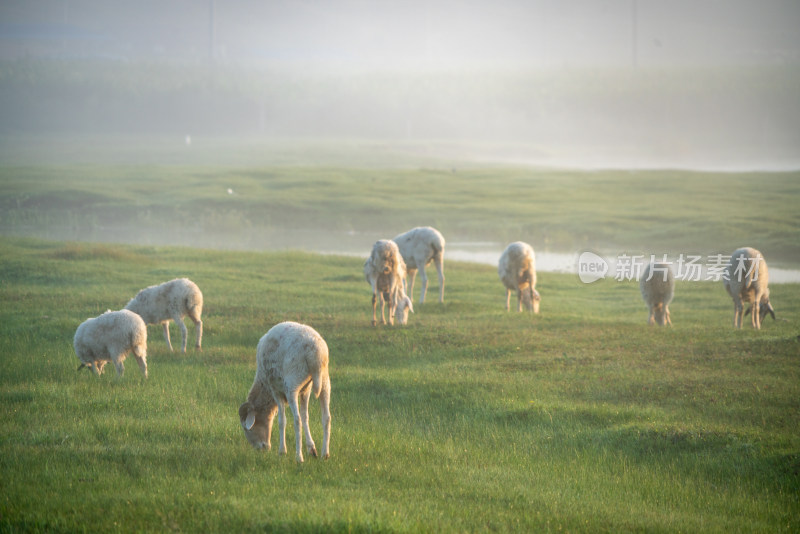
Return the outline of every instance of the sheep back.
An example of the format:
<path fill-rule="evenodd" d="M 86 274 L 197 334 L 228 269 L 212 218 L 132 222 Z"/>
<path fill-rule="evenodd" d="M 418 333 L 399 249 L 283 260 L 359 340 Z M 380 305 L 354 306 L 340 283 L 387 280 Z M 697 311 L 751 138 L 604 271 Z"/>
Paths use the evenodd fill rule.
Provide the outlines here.
<path fill-rule="evenodd" d="M 751 247 L 742 247 L 733 252 L 726 268 L 724 280 L 726 289 L 731 296 L 738 295 L 746 302 L 750 302 L 749 289 L 763 294 L 768 291 L 769 275 L 768 266 L 761 252 Z"/>
<path fill-rule="evenodd" d="M 417 227 L 395 237 L 392 241 L 396 244 L 408 270 L 422 269 L 432 261 L 434 257 L 443 253 L 445 245 L 445 239 L 439 231 L 432 227 Z"/>
<path fill-rule="evenodd" d="M 498 273 L 501 280 L 505 287 L 513 291 L 524 289 L 529 285 L 534 288 L 536 284 L 535 259 L 535 255 L 533 249 L 529 244 L 520 241 L 509 244 L 501 256 L 498 265 Z"/>
<path fill-rule="evenodd" d="M 202 314 L 203 296 L 198 286 L 188 278 L 179 278 L 161 284 L 148 287 L 143 289 L 127 304 L 125 308 L 139 314 L 147 324 L 156 324 L 168 321 L 178 316 L 182 318 L 189 313 L 194 314 L 198 317 Z"/>
<path fill-rule="evenodd" d="M 673 271 L 668 263 L 659 262 L 646 265 L 640 279 L 640 292 L 644 301 L 648 306 L 650 313 L 648 321 L 652 324 L 654 322 L 660 325 L 671 324 L 668 307 L 674 296 L 675 281 Z"/>
<path fill-rule="evenodd" d="M 257 348 L 257 370 L 256 381 L 263 384 L 285 401 L 287 392 L 300 387 L 308 378 L 312 379 L 314 397 L 319 396 L 323 376 L 327 376 L 329 355 L 327 345 L 323 338 L 311 327 L 293 322 L 282 322 L 272 327 L 259 341 Z"/>
<path fill-rule="evenodd" d="M 124 369 L 122 364 L 128 353 L 133 352 L 136 357 L 146 378 L 147 375 L 146 361 L 147 341 L 147 329 L 142 317 L 128 310 L 119 311 L 108 311 L 97 317 L 88 319 L 79 325 L 74 336 L 73 344 L 76 355 L 82 364 L 80 368 L 84 366 L 92 368 L 95 373 L 99 375 L 105 363 L 110 361 L 114 362 L 120 376 Z"/>
<path fill-rule="evenodd" d="M 724 287 L 733 300 L 735 309 L 734 318 L 734 328 L 741 328 L 744 315 L 755 309 L 752 318 L 753 327 L 759 329 L 763 320 L 768 312 L 774 319 L 775 315 L 769 299 L 770 293 L 768 285 L 769 281 L 769 273 L 767 264 L 761 252 L 751 247 L 742 247 L 733 252 L 727 266 L 723 280 Z M 742 314 L 743 303 L 750 303 L 752 307 Z"/>

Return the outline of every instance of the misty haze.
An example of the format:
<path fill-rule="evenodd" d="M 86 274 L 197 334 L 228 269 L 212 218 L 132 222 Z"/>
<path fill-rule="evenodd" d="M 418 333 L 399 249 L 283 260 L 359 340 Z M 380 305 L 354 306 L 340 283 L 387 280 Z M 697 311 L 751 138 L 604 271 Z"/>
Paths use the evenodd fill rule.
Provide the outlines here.
<path fill-rule="evenodd" d="M 3 2 L 0 8 L 2 134 L 85 134 L 259 136 L 266 138 L 362 139 L 424 142 L 434 140 L 460 141 L 470 147 L 467 157 L 544 165 L 786 168 L 799 166 L 800 110 L 800 5 L 792 1 L 743 2 L 555 1 L 441 2 L 256 2 L 234 1 L 114 2 L 62 0 Z"/>
<path fill-rule="evenodd" d="M 5 165 L 84 164 L 116 166 L 134 164 L 216 167 L 308 166 L 458 169 L 484 166 L 583 169 L 797 170 L 800 164 L 800 4 L 794 1 L 554 1 L 285 1 L 271 2 L 195 0 L 123 2 L 62 0 L 54 1 L 4 1 L 0 6 L 0 156 Z M 3 221 L 5 234 L 42 235 L 32 225 L 50 223 L 44 238 L 136 241 L 178 243 L 236 248 L 283 248 L 299 242 L 317 251 L 333 241 L 305 227 L 290 235 L 278 225 L 251 233 L 210 228 L 194 239 L 191 226 L 167 226 L 160 232 L 142 233 L 139 219 L 102 225 L 88 222 L 63 224 L 32 210 L 19 215 L 13 209 L 44 203 L 14 191 Z M 365 227 L 337 229 L 337 251 L 357 252 L 375 236 Z M 579 228 L 568 239 L 544 241 L 572 252 L 588 238 Z M 67 217 L 98 220 L 97 213 L 55 202 Z M 465 231 L 449 233 L 467 244 L 463 258 L 474 252 L 469 246 L 488 237 Z M 506 234 L 489 235 L 496 249 Z M 256 223 L 243 217 L 243 228 Z"/>

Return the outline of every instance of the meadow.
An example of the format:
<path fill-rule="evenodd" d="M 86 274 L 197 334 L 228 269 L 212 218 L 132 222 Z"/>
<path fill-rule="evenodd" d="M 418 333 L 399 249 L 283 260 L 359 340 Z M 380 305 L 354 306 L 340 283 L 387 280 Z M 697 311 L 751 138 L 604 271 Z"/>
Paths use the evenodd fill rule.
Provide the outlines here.
<path fill-rule="evenodd" d="M 772 264 L 798 269 L 800 262 L 800 212 L 795 208 L 800 194 L 800 172 L 704 172 L 669 169 L 649 170 L 573 170 L 487 164 L 468 159 L 470 151 L 500 152 L 514 148 L 465 143 L 297 142 L 200 138 L 185 147 L 183 137 L 96 137 L 0 139 L 0 234 L 77 241 L 122 242 L 146 245 L 188 245 L 196 247 L 252 250 L 289 249 L 366 254 L 375 239 L 390 238 L 419 224 L 439 227 L 449 243 L 488 242 L 503 244 L 520 239 L 530 242 L 537 251 L 606 251 L 610 254 L 729 254 L 740 246 L 756 246 Z"/>
<path fill-rule="evenodd" d="M 446 260 L 445 304 L 436 303 L 437 283 L 432 280 L 428 304 L 416 305 L 407 327 L 371 327 L 371 295 L 361 270 L 373 240 L 428 223 L 439 228 L 450 242 L 527 240 L 538 250 L 610 250 L 616 252 L 725 254 L 742 245 L 756 246 L 773 266 L 797 267 L 800 257 L 799 172 L 581 171 L 490 165 L 463 158 L 464 145 L 355 143 L 348 146 L 198 139 L 68 138 L 0 141 L 0 471 L 0 532 L 475 532 L 479 531 L 660 532 L 798 532 L 800 521 L 800 284 L 773 284 L 771 300 L 778 316 L 759 331 L 732 329 L 733 306 L 721 283 L 677 282 L 671 328 L 650 328 L 636 282 L 609 279 L 583 285 L 576 275 L 542 272 L 536 285 L 543 298 L 539 316 L 505 312 L 505 294 L 494 267 Z M 236 412 L 253 381 L 257 339 L 284 319 L 303 322 L 318 330 L 331 348 L 332 414 L 331 458 L 296 464 L 292 456 L 253 450 L 244 438 Z M 195 280 L 205 295 L 203 351 L 170 354 L 158 327 L 149 327 L 147 381 L 131 358 L 121 380 L 110 366 L 99 379 L 79 367 L 71 345 L 75 329 L 85 319 L 123 306 L 140 288 L 181 276 Z M 363 256 L 308 252 L 324 245 L 334 251 L 353 245 Z M 311 432 L 320 440 L 319 406 L 311 402 Z M 290 418 L 286 446 L 294 447 Z"/>
<path fill-rule="evenodd" d="M 4 237 L 0 241 L 0 531 L 409 532 L 515 531 L 796 532 L 800 527 L 800 349 L 800 284 L 776 284 L 771 295 L 780 320 L 769 320 L 761 331 L 731 329 L 732 304 L 719 283 L 679 282 L 672 307 L 673 328 L 649 328 L 636 283 L 607 280 L 584 286 L 574 275 L 541 273 L 538 286 L 544 300 L 539 316 L 504 312 L 504 292 L 492 266 L 447 262 L 446 302 L 417 305 L 407 327 L 371 327 L 369 289 L 361 275 L 362 259 L 297 252 L 247 252 L 45 241 Z M 236 412 L 254 378 L 256 341 L 273 325 L 284 320 L 302 321 L 319 330 L 331 348 L 332 418 L 331 458 L 296 464 L 292 456 L 253 450 L 243 436 Z M 120 380 L 111 367 L 98 379 L 78 366 L 70 343 L 76 327 L 84 318 L 121 307 L 145 284 L 188 275 L 205 294 L 203 351 L 169 354 L 159 328 L 149 327 L 149 379 L 145 381 L 131 358 Z M 321 437 L 318 404 L 311 402 L 311 431 Z"/>

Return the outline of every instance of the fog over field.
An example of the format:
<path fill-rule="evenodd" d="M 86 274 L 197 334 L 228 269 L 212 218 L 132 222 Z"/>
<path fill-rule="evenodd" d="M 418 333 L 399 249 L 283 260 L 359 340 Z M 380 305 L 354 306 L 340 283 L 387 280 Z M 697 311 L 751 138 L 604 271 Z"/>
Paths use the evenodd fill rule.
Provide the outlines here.
<path fill-rule="evenodd" d="M 0 135 L 173 135 L 176 139 L 231 136 L 270 139 L 374 140 L 471 161 L 577 167 L 660 167 L 785 169 L 800 167 L 800 7 L 795 1 L 532 1 L 298 1 L 190 0 L 125 2 L 92 0 L 14 1 L 0 3 Z"/>

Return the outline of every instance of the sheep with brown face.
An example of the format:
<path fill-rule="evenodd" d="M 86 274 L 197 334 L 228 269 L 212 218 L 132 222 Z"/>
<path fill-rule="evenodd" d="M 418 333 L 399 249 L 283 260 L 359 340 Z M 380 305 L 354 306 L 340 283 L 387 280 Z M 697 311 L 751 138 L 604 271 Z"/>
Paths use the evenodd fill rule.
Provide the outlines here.
<path fill-rule="evenodd" d="M 373 326 L 377 325 L 376 311 L 379 294 L 381 301 L 381 315 L 383 324 L 386 324 L 385 311 L 385 303 L 389 302 L 389 321 L 393 326 L 395 317 L 397 314 L 400 324 L 406 325 L 409 311 L 413 312 L 413 305 L 403 289 L 403 280 L 406 275 L 406 266 L 396 243 L 390 240 L 379 240 L 373 246 L 371 253 L 364 266 L 365 277 L 372 289 Z"/>
<path fill-rule="evenodd" d="M 508 245 L 500 257 L 498 268 L 498 274 L 507 291 L 506 310 L 510 310 L 510 300 L 512 291 L 516 291 L 518 296 L 518 311 L 522 312 L 522 306 L 534 313 L 539 313 L 539 308 L 541 297 L 535 288 L 536 282 L 535 259 L 533 248 L 527 243 L 518 241 Z"/>
<path fill-rule="evenodd" d="M 649 309 L 648 324 L 652 325 L 656 324 L 660 326 L 671 325 L 669 306 L 674 296 L 675 281 L 673 272 L 668 263 L 656 262 L 647 265 L 644 270 L 640 279 L 640 290 L 642 297 Z"/>
<path fill-rule="evenodd" d="M 422 284 L 419 303 L 424 303 L 428 284 L 428 279 L 424 268 L 433 262 L 437 270 L 439 283 L 439 302 L 443 304 L 444 286 L 443 260 L 445 241 L 441 233 L 432 227 L 418 227 L 397 236 L 393 240 L 397 245 L 407 267 L 407 278 L 410 278 L 410 284 L 406 285 L 406 276 L 403 280 L 409 298 L 413 298 L 413 290 L 417 271 L 419 271 Z"/>
<path fill-rule="evenodd" d="M 768 286 L 769 280 L 769 274 L 767 264 L 762 254 L 756 249 L 749 247 L 744 247 L 736 250 L 732 254 L 723 277 L 723 283 L 726 290 L 733 300 L 734 304 L 734 328 L 742 328 L 743 316 L 752 312 L 752 326 L 759 330 L 763 321 L 768 313 L 775 319 L 775 314 L 769 299 L 770 294 Z M 747 312 L 743 313 L 743 306 L 745 302 L 752 304 Z"/>
<path fill-rule="evenodd" d="M 330 430 L 331 419 L 330 406 L 331 385 L 328 372 L 329 354 L 326 342 L 312 327 L 293 322 L 283 322 L 272 327 L 260 340 L 257 347 L 257 368 L 254 381 L 246 400 L 239 408 L 240 423 L 249 442 L 256 449 L 271 449 L 271 432 L 274 416 L 278 412 L 280 429 L 280 454 L 286 454 L 285 429 L 286 424 L 285 405 L 289 404 L 293 416 L 297 461 L 303 463 L 301 426 L 305 435 L 308 453 L 313 456 L 317 456 L 316 446 L 311 436 L 308 421 L 308 403 L 311 393 L 319 398 L 323 431 L 321 455 L 326 460 L 329 456 Z"/>
<path fill-rule="evenodd" d="M 169 332 L 169 321 L 173 320 L 180 328 L 182 336 L 182 352 L 186 352 L 188 331 L 182 319 L 188 315 L 195 325 L 196 335 L 196 349 L 200 350 L 203 330 L 203 324 L 201 318 L 203 306 L 203 296 L 197 285 L 187 278 L 180 278 L 158 285 L 151 286 L 141 290 L 124 308 L 141 316 L 146 324 L 162 324 L 165 339 L 170 350 L 172 349 Z"/>
<path fill-rule="evenodd" d="M 133 352 L 145 379 L 148 375 L 146 359 L 147 355 L 147 330 L 144 322 L 139 315 L 127 310 L 108 311 L 97 317 L 88 319 L 79 325 L 74 336 L 73 345 L 76 354 L 81 363 L 77 370 L 88 367 L 99 377 L 106 363 L 110 361 L 114 363 L 119 377 L 123 377 L 124 369 L 123 362 L 129 353 Z"/>

